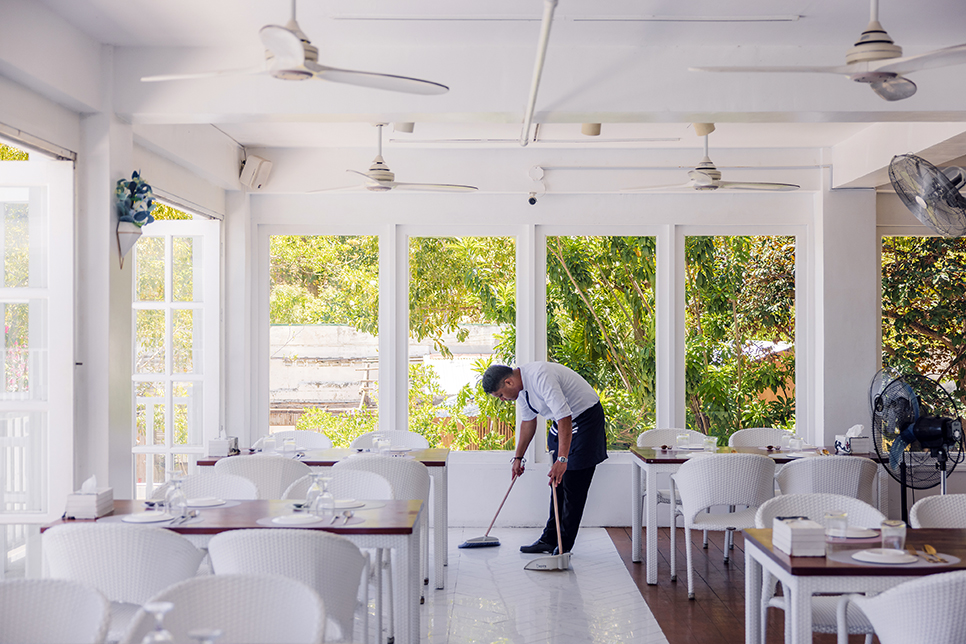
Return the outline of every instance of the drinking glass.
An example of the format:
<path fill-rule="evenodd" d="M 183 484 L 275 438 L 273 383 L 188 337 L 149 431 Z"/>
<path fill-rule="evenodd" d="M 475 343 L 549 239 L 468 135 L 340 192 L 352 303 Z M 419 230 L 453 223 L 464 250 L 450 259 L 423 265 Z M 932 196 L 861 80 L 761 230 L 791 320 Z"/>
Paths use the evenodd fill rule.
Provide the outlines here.
<path fill-rule="evenodd" d="M 676 444 L 677 448 L 682 449 L 689 447 L 690 443 L 690 435 L 687 433 L 678 433 L 676 436 Z"/>
<path fill-rule="evenodd" d="M 789 442 L 789 449 L 792 451 L 799 451 L 803 449 L 804 443 L 803 439 L 797 438 L 791 438 Z"/>
<path fill-rule="evenodd" d="M 384 453 L 389 451 L 391 447 L 390 439 L 385 436 L 378 436 L 374 438 L 373 445 L 375 449 L 378 453 Z"/>
<path fill-rule="evenodd" d="M 311 508 L 312 514 L 319 517 L 330 517 L 334 515 L 335 509 L 335 500 L 328 488 L 329 483 L 333 478 L 329 476 L 320 477 L 322 485 L 322 491 L 315 500 Z"/>
<path fill-rule="evenodd" d="M 276 438 L 270 435 L 264 438 L 262 444 L 262 452 L 266 454 L 270 454 L 276 452 Z"/>
<path fill-rule="evenodd" d="M 214 644 L 216 640 L 222 636 L 224 632 L 220 629 L 210 628 L 203 628 L 201 629 L 194 629 L 188 632 L 188 637 L 193 640 L 197 640 L 199 644 Z"/>
<path fill-rule="evenodd" d="M 885 520 L 880 524 L 881 534 L 881 544 L 883 549 L 899 550 L 901 551 L 905 549 L 906 529 L 906 522 L 899 520 Z"/>
<path fill-rule="evenodd" d="M 706 436 L 703 440 L 704 451 L 714 453 L 717 449 L 717 437 L 711 436 Z"/>
<path fill-rule="evenodd" d="M 780 438 L 780 448 L 783 450 L 788 450 L 790 446 L 791 435 L 787 433 L 783 433 Z"/>
<path fill-rule="evenodd" d="M 170 486 L 165 495 L 165 511 L 173 517 L 178 518 L 187 516 L 188 508 L 188 502 L 183 489 L 183 480 L 179 478 L 173 478 Z"/>
<path fill-rule="evenodd" d="M 144 636 L 142 640 L 141 644 L 160 644 L 173 643 L 174 639 L 171 633 L 164 628 L 163 624 L 163 620 L 166 613 L 173 609 L 174 605 L 170 602 L 150 602 L 143 605 L 144 610 L 152 614 L 155 619 L 155 628 Z"/>
<path fill-rule="evenodd" d="M 318 498 L 322 494 L 324 485 L 322 484 L 323 472 L 314 472 L 311 474 L 312 478 L 312 482 L 307 492 L 303 508 L 309 511 L 312 511 L 313 506 Z"/>
<path fill-rule="evenodd" d="M 285 438 L 282 442 L 282 451 L 283 455 L 291 457 L 295 456 L 296 448 L 296 442 L 295 438 Z"/>
<path fill-rule="evenodd" d="M 847 513 L 842 510 L 828 510 L 824 515 L 827 537 L 834 537 L 843 538 L 847 536 L 848 520 Z"/>

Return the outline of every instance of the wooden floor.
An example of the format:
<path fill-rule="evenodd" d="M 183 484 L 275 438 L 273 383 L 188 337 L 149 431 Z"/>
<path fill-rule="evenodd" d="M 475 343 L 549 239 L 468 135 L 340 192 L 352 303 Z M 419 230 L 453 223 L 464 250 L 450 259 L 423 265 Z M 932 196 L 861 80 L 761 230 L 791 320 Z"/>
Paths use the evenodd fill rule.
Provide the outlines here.
<path fill-rule="evenodd" d="M 644 563 L 632 563 L 631 558 L 631 531 L 629 527 L 607 529 L 631 576 L 661 627 L 670 644 L 744 644 L 744 557 L 743 542 L 740 532 L 736 536 L 734 549 L 728 565 L 723 564 L 723 532 L 710 532 L 708 551 L 702 549 L 702 533 L 696 531 L 693 549 L 694 567 L 695 600 L 688 601 L 685 549 L 683 531 L 677 532 L 677 581 L 671 582 L 668 556 L 670 543 L 668 527 L 659 529 L 658 540 L 659 573 L 657 585 L 650 586 L 646 584 Z M 768 644 L 779 644 L 783 642 L 783 613 L 776 609 L 769 609 Z M 814 634 L 813 642 L 820 644 L 835 644 L 835 634 Z M 864 636 L 852 635 L 849 642 L 864 642 Z"/>

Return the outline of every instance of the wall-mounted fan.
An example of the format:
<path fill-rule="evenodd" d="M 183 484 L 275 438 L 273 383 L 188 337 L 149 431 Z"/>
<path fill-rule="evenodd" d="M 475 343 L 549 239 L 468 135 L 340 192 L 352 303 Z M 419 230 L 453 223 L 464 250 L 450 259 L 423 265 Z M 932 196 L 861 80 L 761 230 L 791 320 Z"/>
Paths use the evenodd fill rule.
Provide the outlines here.
<path fill-rule="evenodd" d="M 693 169 L 688 172 L 689 182 L 682 184 L 634 188 L 623 189 L 622 192 L 674 191 L 684 189 L 691 189 L 699 191 L 728 190 L 759 191 L 788 191 L 797 190 L 800 186 L 795 184 L 764 182 L 744 182 L 722 181 L 722 174 L 710 159 L 708 149 L 708 135 L 715 130 L 714 124 L 706 123 L 695 123 L 694 127 L 696 132 L 704 137 L 704 156 L 701 162 Z"/>
<path fill-rule="evenodd" d="M 229 75 L 269 75 L 287 81 L 316 79 L 399 92 L 429 95 L 446 93 L 449 87 L 435 82 L 395 75 L 343 69 L 318 64 L 318 50 L 302 31 L 296 21 L 296 0 L 291 1 L 291 18 L 285 26 L 268 25 L 259 30 L 259 36 L 266 49 L 266 64 L 250 68 L 195 73 L 148 76 L 140 80 L 147 82 L 201 79 Z"/>
<path fill-rule="evenodd" d="M 902 487 L 901 506 L 903 521 L 907 518 L 906 488 L 927 489 L 940 485 L 942 493 L 946 494 L 946 477 L 959 461 L 950 461 L 949 456 L 952 451 L 961 459 L 964 446 L 962 423 L 956 403 L 952 396 L 935 380 L 916 374 L 909 374 L 898 377 L 877 376 L 869 395 L 872 401 L 872 438 L 875 449 L 884 466 Z"/>
<path fill-rule="evenodd" d="M 395 175 L 384 161 L 382 154 L 382 129 L 385 123 L 376 123 L 378 134 L 377 142 L 378 146 L 377 154 L 367 172 L 362 172 L 350 169 L 345 171 L 361 176 L 365 179 L 365 188 L 370 191 L 377 192 L 383 192 L 395 189 L 412 191 L 433 192 L 471 192 L 479 189 L 474 186 L 455 184 L 423 183 L 408 183 L 395 181 Z M 322 189 L 308 192 L 322 192 L 334 189 Z M 341 190 L 344 188 L 337 188 L 334 190 Z"/>
<path fill-rule="evenodd" d="M 962 168 L 950 167 L 941 170 L 916 155 L 898 155 L 893 158 L 889 167 L 890 180 L 898 196 L 919 221 L 940 235 L 947 237 L 960 237 L 966 234 L 966 198 L 959 191 L 966 183 L 966 173 Z"/>
<path fill-rule="evenodd" d="M 841 74 L 857 82 L 868 83 L 873 91 L 883 99 L 893 101 L 905 99 L 915 94 L 917 86 L 903 75 L 911 72 L 966 63 L 966 44 L 948 47 L 912 56 L 902 57 L 902 48 L 896 45 L 878 21 L 878 0 L 871 0 L 871 15 L 869 24 L 856 43 L 846 54 L 846 64 L 838 66 L 758 66 L 736 67 L 692 67 L 690 71 L 732 72 L 819 73 Z"/>

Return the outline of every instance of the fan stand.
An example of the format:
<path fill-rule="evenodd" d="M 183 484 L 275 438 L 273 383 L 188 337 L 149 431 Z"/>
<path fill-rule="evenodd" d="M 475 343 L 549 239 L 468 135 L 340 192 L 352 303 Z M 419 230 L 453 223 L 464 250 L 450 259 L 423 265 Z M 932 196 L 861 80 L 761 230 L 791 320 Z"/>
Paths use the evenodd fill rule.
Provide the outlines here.
<path fill-rule="evenodd" d="M 944 446 L 937 448 L 931 448 L 931 456 L 937 460 L 936 467 L 940 473 L 940 495 L 947 495 L 947 480 L 948 446 Z M 904 522 L 908 522 L 907 492 L 906 473 L 906 465 L 904 457 L 899 465 L 900 469 L 900 481 L 901 495 L 900 499 L 901 517 Z"/>

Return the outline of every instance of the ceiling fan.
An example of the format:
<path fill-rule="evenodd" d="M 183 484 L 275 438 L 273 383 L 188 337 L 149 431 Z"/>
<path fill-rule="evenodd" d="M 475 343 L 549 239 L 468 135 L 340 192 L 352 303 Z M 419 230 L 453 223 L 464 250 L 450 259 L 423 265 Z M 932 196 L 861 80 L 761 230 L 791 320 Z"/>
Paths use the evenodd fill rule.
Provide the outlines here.
<path fill-rule="evenodd" d="M 378 152 L 367 172 L 362 172 L 350 169 L 345 171 L 364 177 L 365 181 L 364 188 L 374 192 L 383 192 L 395 189 L 401 190 L 431 192 L 471 192 L 479 189 L 475 186 L 452 184 L 424 183 L 408 183 L 395 181 L 395 175 L 384 161 L 382 154 L 382 130 L 384 123 L 375 124 L 378 131 Z M 333 189 L 322 189 L 308 192 L 321 192 Z M 339 190 L 343 188 L 335 188 Z"/>
<path fill-rule="evenodd" d="M 846 54 L 846 64 L 838 66 L 806 66 L 692 67 L 690 71 L 734 72 L 832 73 L 844 75 L 856 82 L 868 83 L 874 92 L 883 99 L 890 101 L 902 100 L 915 94 L 917 86 L 903 75 L 911 72 L 966 63 L 966 44 L 952 46 L 902 58 L 902 48 L 896 45 L 878 21 L 878 0 L 871 0 L 871 16 L 869 24 L 856 43 Z"/>
<path fill-rule="evenodd" d="M 343 69 L 318 64 L 318 50 L 302 31 L 296 21 L 296 0 L 291 1 L 291 18 L 285 26 L 267 25 L 260 29 L 259 36 L 266 49 L 266 60 L 264 64 L 249 68 L 197 73 L 148 76 L 140 79 L 147 82 L 200 79 L 228 75 L 269 75 L 282 80 L 295 81 L 316 79 L 399 92 L 428 95 L 446 93 L 449 87 L 430 81 L 395 75 Z"/>
<path fill-rule="evenodd" d="M 800 186 L 795 184 L 764 182 L 737 182 L 721 180 L 722 173 L 718 170 L 709 157 L 708 150 L 708 135 L 715 129 L 714 124 L 707 123 L 695 123 L 694 127 L 696 132 L 704 138 L 704 156 L 701 162 L 693 169 L 688 172 L 690 180 L 682 184 L 624 189 L 623 192 L 669 191 L 683 189 L 693 189 L 698 191 L 729 190 L 764 191 L 788 191 L 797 190 Z"/>

